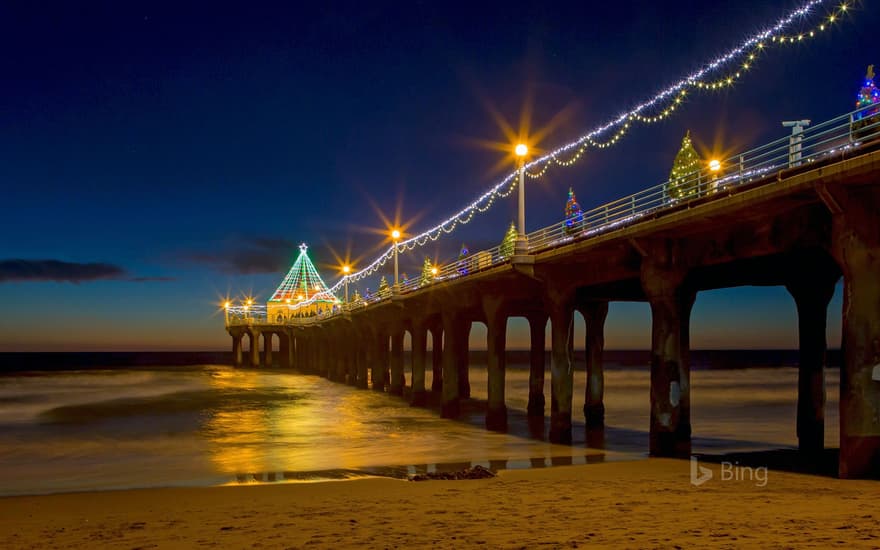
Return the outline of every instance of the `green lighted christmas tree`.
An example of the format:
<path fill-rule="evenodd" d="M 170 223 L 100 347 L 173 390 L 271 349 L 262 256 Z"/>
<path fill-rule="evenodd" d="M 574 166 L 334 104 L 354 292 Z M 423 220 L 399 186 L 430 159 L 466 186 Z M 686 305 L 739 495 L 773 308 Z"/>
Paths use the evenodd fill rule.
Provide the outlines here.
<path fill-rule="evenodd" d="M 384 297 L 390 293 L 390 288 L 385 276 L 383 275 L 380 280 L 378 290 L 378 294 L 380 297 Z"/>
<path fill-rule="evenodd" d="M 568 193 L 568 199 L 565 208 L 565 216 L 564 229 L 566 233 L 570 235 L 575 233 L 581 228 L 583 221 L 583 213 L 574 193 L 572 188 L 570 186 Z"/>
<path fill-rule="evenodd" d="M 509 258 L 513 256 L 515 249 L 515 244 L 517 236 L 517 231 L 514 223 L 512 221 L 505 235 L 500 246 L 499 255 L 503 258 Z"/>
<path fill-rule="evenodd" d="M 350 303 L 354 305 L 359 305 L 363 302 L 363 298 L 358 291 L 356 289 L 351 299 Z"/>
<path fill-rule="evenodd" d="M 681 148 L 675 158 L 669 178 L 668 189 L 668 194 L 671 199 L 682 199 L 691 196 L 696 195 L 698 191 L 697 186 L 701 160 L 698 154 L 694 148 L 690 138 L 690 132 L 688 131 L 683 139 Z"/>
<path fill-rule="evenodd" d="M 420 286 L 424 286 L 428 285 L 432 283 L 434 278 L 433 269 L 433 265 L 429 257 L 426 256 L 424 261 L 422 270 L 420 278 Z"/>

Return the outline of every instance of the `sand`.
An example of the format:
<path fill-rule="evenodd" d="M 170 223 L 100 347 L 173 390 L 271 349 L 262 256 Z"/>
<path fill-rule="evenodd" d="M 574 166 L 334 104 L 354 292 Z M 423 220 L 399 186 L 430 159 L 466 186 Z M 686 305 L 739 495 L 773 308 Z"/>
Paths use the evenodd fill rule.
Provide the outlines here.
<path fill-rule="evenodd" d="M 0 498 L 0 548 L 325 548 L 454 548 L 478 546 L 488 548 L 573 548 L 589 546 L 623 548 L 686 547 L 751 547 L 774 548 L 880 547 L 880 481 L 846 481 L 823 477 L 771 471 L 763 488 L 754 481 L 722 480 L 719 465 L 709 465 L 716 477 L 697 488 L 689 483 L 689 462 L 667 459 L 502 471 L 495 479 L 415 482 L 377 478 L 313 483 L 139 490 Z"/>

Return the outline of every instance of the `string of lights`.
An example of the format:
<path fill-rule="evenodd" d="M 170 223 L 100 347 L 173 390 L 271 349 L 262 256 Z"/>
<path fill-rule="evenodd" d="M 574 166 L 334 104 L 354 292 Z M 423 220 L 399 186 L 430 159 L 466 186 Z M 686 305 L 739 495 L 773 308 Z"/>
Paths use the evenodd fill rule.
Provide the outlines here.
<path fill-rule="evenodd" d="M 811 15 L 818 6 L 824 4 L 827 0 L 809 0 L 796 9 L 792 10 L 770 27 L 751 35 L 738 45 L 646 100 L 576 139 L 525 164 L 522 168 L 528 176 L 535 178 L 543 176 L 551 165 L 570 166 L 579 160 L 589 146 L 602 150 L 618 142 L 631 127 L 632 122 L 653 123 L 668 117 L 683 104 L 689 89 L 712 90 L 730 86 L 752 67 L 760 52 L 766 51 L 768 44 L 795 44 L 816 36 L 841 18 L 851 5 L 845 1 L 813 29 L 804 33 L 786 34 L 794 24 Z M 399 252 L 413 250 L 452 232 L 459 226 L 469 223 L 476 213 L 487 211 L 497 199 L 509 196 L 517 184 L 518 171 L 509 174 L 469 204 L 442 222 L 419 234 L 393 244 L 362 270 L 343 276 L 329 291 L 336 294 L 346 282 L 356 282 L 378 271 L 394 256 L 395 246 Z M 714 74 L 743 59 L 735 71 L 717 80 L 706 80 Z M 603 142 L 596 139 L 612 131 L 612 135 Z M 559 157 L 564 154 L 570 155 L 565 161 Z M 528 169 L 538 169 L 534 173 Z"/>
<path fill-rule="evenodd" d="M 754 44 L 744 61 L 735 70 L 720 78 L 710 81 L 696 79 L 684 81 L 685 87 L 679 90 L 673 99 L 652 115 L 646 115 L 636 111 L 628 113 L 627 119 L 647 124 L 659 122 L 669 117 L 683 104 L 689 88 L 693 88 L 699 91 L 719 90 L 733 85 L 744 76 L 744 73 L 752 69 L 761 53 L 766 52 L 769 45 L 796 44 L 819 36 L 849 12 L 849 4 L 845 2 L 839 5 L 819 23 L 809 30 L 790 35 L 771 35 L 769 41 L 761 40 Z M 546 160 L 538 172 L 525 172 L 532 180 L 542 177 L 553 163 L 559 166 L 568 167 L 576 163 L 590 146 L 601 149 L 614 145 L 625 135 L 631 126 L 629 122 L 625 122 L 611 138 L 603 142 L 599 142 L 588 136 L 579 146 L 572 157 L 562 161 L 555 154 Z"/>

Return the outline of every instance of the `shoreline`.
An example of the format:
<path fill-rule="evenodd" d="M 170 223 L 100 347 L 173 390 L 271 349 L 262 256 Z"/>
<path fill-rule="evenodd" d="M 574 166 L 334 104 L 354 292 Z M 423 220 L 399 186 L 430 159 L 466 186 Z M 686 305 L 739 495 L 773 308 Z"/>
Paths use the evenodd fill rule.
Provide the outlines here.
<path fill-rule="evenodd" d="M 254 472 L 230 474 L 216 477 L 213 482 L 196 480 L 167 484 L 100 487 L 38 492 L 0 493 L 0 500 L 10 498 L 102 493 L 106 492 L 159 490 L 166 489 L 202 489 L 222 487 L 246 487 L 291 485 L 346 481 L 361 479 L 383 479 L 409 481 L 413 475 L 455 471 L 481 466 L 495 472 L 554 468 L 568 466 L 582 466 L 612 462 L 647 460 L 648 456 L 597 449 L 572 449 L 583 452 L 565 456 L 560 455 L 506 459 L 502 460 L 482 459 L 404 465 L 372 466 L 357 468 L 334 468 L 319 470 L 301 471 Z"/>
<path fill-rule="evenodd" d="M 542 544 L 554 547 L 576 547 L 591 544 L 631 547 L 658 546 L 817 546 L 875 547 L 880 545 L 880 511 L 875 507 L 880 485 L 877 481 L 844 480 L 771 470 L 763 487 L 754 480 L 725 480 L 720 464 L 700 464 L 713 472 L 713 478 L 698 487 L 691 484 L 689 460 L 653 459 L 501 471 L 497 477 L 479 480 L 411 482 L 385 478 L 356 479 L 339 482 L 260 484 L 238 486 L 163 488 L 3 497 L 0 501 L 0 548 L 80 546 L 186 548 L 201 545 L 276 548 L 305 545 L 321 547 L 360 546 L 368 547 L 441 546 L 527 547 Z"/>

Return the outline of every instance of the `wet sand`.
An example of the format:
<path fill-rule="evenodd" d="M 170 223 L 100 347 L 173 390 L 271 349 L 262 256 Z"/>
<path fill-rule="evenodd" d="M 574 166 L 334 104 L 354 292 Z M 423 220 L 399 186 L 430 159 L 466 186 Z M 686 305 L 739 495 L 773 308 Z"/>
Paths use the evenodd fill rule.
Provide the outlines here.
<path fill-rule="evenodd" d="M 382 548 L 472 547 L 503 548 L 571 548 L 588 546 L 624 548 L 673 547 L 813 547 L 880 548 L 880 482 L 844 480 L 770 470 L 763 487 L 757 479 L 723 480 L 720 464 L 703 464 L 714 472 L 714 478 L 697 487 L 691 484 L 688 460 L 649 459 L 635 461 L 500 472 L 496 479 L 416 482 L 379 478 L 295 484 L 157 489 L 0 498 L 0 548 L 187 548 L 204 547 L 238 548 L 357 547 Z"/>

